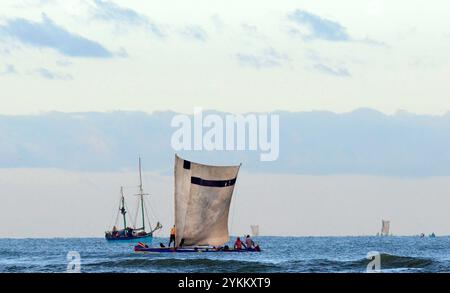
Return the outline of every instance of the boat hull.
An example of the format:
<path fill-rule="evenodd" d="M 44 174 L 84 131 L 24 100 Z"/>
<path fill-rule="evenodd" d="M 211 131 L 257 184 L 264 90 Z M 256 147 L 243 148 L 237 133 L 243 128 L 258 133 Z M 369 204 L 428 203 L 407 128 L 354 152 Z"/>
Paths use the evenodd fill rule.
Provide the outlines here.
<path fill-rule="evenodd" d="M 131 243 L 137 243 L 143 241 L 151 243 L 153 238 L 151 234 L 147 234 L 149 235 L 138 236 L 124 237 L 107 237 L 106 235 L 105 239 L 109 242 Z"/>
<path fill-rule="evenodd" d="M 134 247 L 134 251 L 136 252 L 149 253 L 204 253 L 202 252 L 209 253 L 238 253 L 255 252 L 259 252 L 262 250 L 253 248 L 249 249 L 245 249 L 237 250 L 232 249 L 226 250 L 217 250 L 213 248 L 198 247 L 192 248 L 180 248 L 174 249 L 176 248 L 162 247 L 143 247 L 138 245 Z"/>

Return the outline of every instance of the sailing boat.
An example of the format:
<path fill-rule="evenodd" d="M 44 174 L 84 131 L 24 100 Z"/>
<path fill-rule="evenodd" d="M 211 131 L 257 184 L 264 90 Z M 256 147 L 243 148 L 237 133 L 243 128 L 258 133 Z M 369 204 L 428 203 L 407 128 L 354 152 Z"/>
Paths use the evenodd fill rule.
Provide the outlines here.
<path fill-rule="evenodd" d="M 381 231 L 380 235 L 383 236 L 389 236 L 390 225 L 390 221 L 386 220 L 382 220 L 382 224 Z"/>
<path fill-rule="evenodd" d="M 141 159 L 139 156 L 139 191 L 137 195 L 139 196 L 140 205 L 142 217 L 142 227 L 136 228 L 137 227 L 130 228 L 132 227 L 127 226 L 126 215 L 127 211 L 125 205 L 125 200 L 123 191 L 123 187 L 121 187 L 121 197 L 119 211 L 123 218 L 123 229 L 119 231 L 115 225 L 111 231 L 105 232 L 105 239 L 108 241 L 132 241 L 132 242 L 145 240 L 150 242 L 152 241 L 153 233 L 157 230 L 162 228 L 162 225 L 158 222 L 155 228 L 152 228 L 150 222 L 149 225 L 150 231 L 146 233 L 145 212 L 145 206 L 144 195 L 149 195 L 143 192 L 142 176 Z"/>
<path fill-rule="evenodd" d="M 140 252 L 211 252 L 228 251 L 232 252 L 251 251 L 260 251 L 259 247 L 246 250 L 234 250 L 225 245 L 229 240 L 228 223 L 229 210 L 232 196 L 240 165 L 234 166 L 213 166 L 201 164 L 185 160 L 175 155 L 175 165 L 174 169 L 175 185 L 174 199 L 175 211 L 175 224 L 177 232 L 175 236 L 175 248 L 165 247 L 160 243 L 160 247 L 149 247 L 143 243 L 136 245 L 134 250 Z"/>
<path fill-rule="evenodd" d="M 251 226 L 252 236 L 254 237 L 259 236 L 259 225 L 251 225 L 250 228 Z"/>

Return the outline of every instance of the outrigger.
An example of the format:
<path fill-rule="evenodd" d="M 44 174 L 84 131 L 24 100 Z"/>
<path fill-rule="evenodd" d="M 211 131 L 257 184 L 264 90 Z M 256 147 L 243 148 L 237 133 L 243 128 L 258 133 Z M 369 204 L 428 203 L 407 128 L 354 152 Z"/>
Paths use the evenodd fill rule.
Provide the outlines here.
<path fill-rule="evenodd" d="M 135 247 L 135 252 L 158 253 L 171 253 L 178 252 L 182 253 L 201 252 L 218 252 L 231 253 L 235 252 L 239 253 L 248 252 L 261 252 L 259 246 L 252 248 L 238 249 L 231 249 L 223 247 L 206 247 L 198 246 L 181 248 L 177 247 L 150 247 L 143 243 L 139 243 Z"/>
<path fill-rule="evenodd" d="M 150 247 L 141 241 L 134 248 L 134 252 L 161 253 L 217 252 L 261 252 L 259 246 L 242 249 L 233 249 L 224 244 L 229 241 L 228 224 L 228 219 L 230 204 L 240 165 L 232 166 L 213 166 L 201 164 L 182 159 L 176 155 L 174 168 L 175 186 L 174 198 L 175 202 L 175 221 L 176 231 L 174 247 L 165 247 L 161 242 L 160 247 Z"/>

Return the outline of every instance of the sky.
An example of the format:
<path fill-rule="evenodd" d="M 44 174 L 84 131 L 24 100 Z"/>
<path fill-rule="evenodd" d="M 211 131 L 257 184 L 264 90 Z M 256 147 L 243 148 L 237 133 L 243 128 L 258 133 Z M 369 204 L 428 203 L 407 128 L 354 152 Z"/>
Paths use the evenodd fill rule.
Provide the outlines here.
<path fill-rule="evenodd" d="M 0 168 L 57 168 L 82 171 L 114 171 L 135 170 L 136 159 L 139 154 L 147 164 L 146 170 L 168 175 L 173 174 L 173 160 L 175 151 L 188 160 L 209 164 L 227 165 L 242 163 L 244 170 L 257 173 L 301 174 L 306 175 L 341 175 L 345 174 L 407 177 L 450 176 L 450 113 L 444 116 L 419 115 L 404 112 L 388 115 L 366 108 L 347 113 L 319 112 L 277 112 L 280 127 L 278 156 L 275 161 L 261 161 L 260 155 L 268 152 L 260 148 L 228 151 L 175 150 L 171 140 L 177 128 L 170 127 L 174 112 L 114 112 L 66 113 L 54 112 L 40 115 L 0 116 Z M 227 115 L 216 111 L 216 115 Z M 204 112 L 206 118 L 209 112 Z"/>
<path fill-rule="evenodd" d="M 448 77 L 450 73 L 450 4 L 446 1 L 389 1 L 367 0 L 328 1 L 202 0 L 189 1 L 95 0 L 6 0 L 0 3 L 0 181 L 3 209 L 0 218 L 8 227 L 0 232 L 0 237 L 103 236 L 103 231 L 109 227 L 120 185 L 136 186 L 135 162 L 139 153 L 143 156 L 148 188 L 165 229 L 171 225 L 173 201 L 172 150 L 168 145 L 170 137 L 170 118 L 176 113 L 192 113 L 194 107 L 232 113 L 267 112 L 280 114 L 280 159 L 272 165 L 256 162 L 246 154 L 183 154 L 206 164 L 210 158 L 226 161 L 245 158 L 233 201 L 236 207 L 230 220 L 231 233 L 247 233 L 251 224 L 260 224 L 264 235 L 372 235 L 379 231 L 382 218 L 391 219 L 393 233 L 398 235 L 426 233 L 449 234 L 450 137 L 449 132 L 450 106 Z M 249 209 L 267 213 L 248 213 Z"/>
<path fill-rule="evenodd" d="M 360 107 L 368 107 L 387 113 L 405 110 L 419 114 L 445 114 L 450 108 L 448 75 L 450 68 L 450 19 L 448 15 L 450 4 L 446 1 L 379 1 L 375 0 L 335 1 L 192 1 L 164 1 L 40 0 L 13 0 L 0 2 L 0 88 L 1 114 L 15 115 L 59 111 L 67 112 L 137 110 L 148 112 L 163 110 L 191 113 L 194 106 L 232 112 L 287 110 L 296 111 L 321 110 L 347 112 Z"/>
<path fill-rule="evenodd" d="M 395 235 L 414 235 L 435 233 L 439 236 L 449 235 L 450 227 L 448 216 L 450 177 L 403 178 L 357 175 L 318 176 L 300 175 L 254 174 L 241 170 L 236 184 L 230 209 L 229 228 L 231 235 L 242 235 L 250 233 L 250 225 L 259 223 L 261 235 L 298 236 L 349 236 L 374 235 L 381 230 L 381 219 L 391 219 L 391 232 Z M 2 211 L 0 221 L 7 224 L 0 232 L 0 237 L 103 237 L 103 232 L 113 226 L 117 211 L 120 193 L 118 182 L 125 186 L 125 195 L 131 216 L 135 212 L 138 177 L 136 170 L 125 172 L 80 172 L 49 168 L 41 169 L 18 168 L 13 169 L 0 169 L 0 183 L 2 187 Z M 144 191 L 150 194 L 147 199 L 151 206 L 149 219 L 154 223 L 159 220 L 164 227 L 156 236 L 167 237 L 173 222 L 173 178 L 152 172 L 143 172 Z M 149 164 L 144 161 L 144 168 Z"/>

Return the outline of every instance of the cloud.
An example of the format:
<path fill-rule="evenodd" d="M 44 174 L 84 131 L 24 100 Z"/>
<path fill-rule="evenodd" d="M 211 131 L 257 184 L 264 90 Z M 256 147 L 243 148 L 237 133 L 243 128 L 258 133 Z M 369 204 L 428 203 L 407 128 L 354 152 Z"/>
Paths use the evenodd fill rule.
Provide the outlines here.
<path fill-rule="evenodd" d="M 56 64 L 59 66 L 63 67 L 67 67 L 72 65 L 72 62 L 71 62 L 67 60 L 60 60 L 56 61 Z"/>
<path fill-rule="evenodd" d="M 357 39 L 350 36 L 347 32 L 346 28 L 338 22 L 324 18 L 306 11 L 297 9 L 293 12 L 288 14 L 288 19 L 296 24 L 296 27 L 291 27 L 288 32 L 293 36 L 297 36 L 306 41 L 317 40 L 317 39 L 335 42 L 354 42 L 376 47 L 382 47 L 386 48 L 390 47 L 386 43 L 368 38 Z"/>
<path fill-rule="evenodd" d="M 392 115 L 387 115 L 371 109 L 359 109 L 348 113 L 335 113 L 324 111 L 291 112 L 287 111 L 271 112 L 278 115 L 282 126 L 280 136 L 280 155 L 278 160 L 264 165 L 259 160 L 259 153 L 250 150 L 233 152 L 225 151 L 181 151 L 180 155 L 190 159 L 207 163 L 222 164 L 241 162 L 247 171 L 291 173 L 315 175 L 332 174 L 365 174 L 389 176 L 450 176 L 450 114 L 441 116 L 417 115 L 402 112 Z M 140 112 L 67 113 L 55 112 L 40 115 L 0 116 L 0 168 L 13 167 L 46 167 L 86 170 L 123 170 L 135 167 L 135 154 L 141 154 L 149 164 L 147 171 L 157 171 L 172 170 L 173 150 L 170 143 L 174 129 L 170 127 L 171 120 L 176 113 L 167 111 L 148 114 Z M 103 152 L 103 142 L 107 143 L 109 152 Z M 213 112 L 225 119 L 226 112 Z"/>
<path fill-rule="evenodd" d="M 217 33 L 222 33 L 224 31 L 225 25 L 225 24 L 222 19 L 218 14 L 215 14 L 210 17 L 212 18 L 210 18 L 214 28 L 215 29 Z"/>
<path fill-rule="evenodd" d="M 180 35 L 187 39 L 199 41 L 204 42 L 208 39 L 208 36 L 204 29 L 199 26 L 191 25 L 192 26 L 187 26 L 179 31 Z"/>
<path fill-rule="evenodd" d="M 73 78 L 71 75 L 67 74 L 63 74 L 54 72 L 49 70 L 50 69 L 42 68 L 38 68 L 36 71 L 37 74 L 46 79 L 53 80 L 72 80 Z"/>
<path fill-rule="evenodd" d="M 202 27 L 195 25 L 191 25 L 176 29 L 171 29 L 167 25 L 159 24 L 146 15 L 140 13 L 130 8 L 119 6 L 112 1 L 98 0 L 94 0 L 95 7 L 92 10 L 92 17 L 95 19 L 107 22 L 111 22 L 119 26 L 130 26 L 142 28 L 146 31 L 159 38 L 165 38 L 172 33 L 176 33 L 185 39 L 204 42 L 209 38 L 206 32 Z M 223 30 L 223 23 L 218 15 L 216 14 L 211 17 L 211 20 L 217 32 Z"/>
<path fill-rule="evenodd" d="M 329 20 L 305 11 L 298 9 L 288 15 L 288 19 L 301 26 L 301 28 L 306 28 L 308 31 L 302 31 L 296 28 L 289 31 L 293 34 L 297 34 L 301 36 L 306 40 L 320 39 L 330 41 L 350 41 L 351 39 L 345 28 L 339 23 L 335 21 Z"/>
<path fill-rule="evenodd" d="M 4 67 L 6 68 L 2 71 L 0 71 L 0 75 L 8 75 L 17 74 L 17 72 L 14 65 L 10 64 L 8 64 Z"/>
<path fill-rule="evenodd" d="M 118 5 L 111 1 L 94 0 L 96 7 L 93 14 L 94 18 L 105 21 L 113 21 L 117 23 L 135 26 L 143 26 L 149 32 L 158 37 L 165 37 L 165 34 L 160 26 L 146 16 L 135 11 L 129 8 L 125 8 Z"/>
<path fill-rule="evenodd" d="M 70 32 L 54 23 L 54 22 L 44 14 L 42 16 L 42 22 L 34 22 L 21 18 L 17 18 L 7 21 L 5 25 L 0 26 L 0 33 L 14 38 L 24 44 L 39 48 L 51 48 L 66 56 L 75 57 L 108 58 L 112 57 L 114 55 L 100 44 L 74 33 Z"/>
<path fill-rule="evenodd" d="M 312 68 L 316 71 L 326 74 L 341 77 L 350 77 L 351 75 L 348 69 L 347 69 L 341 65 L 337 66 L 329 65 L 331 63 L 336 63 L 331 61 L 327 58 L 325 58 L 319 55 L 317 51 L 311 50 L 307 50 L 306 55 L 307 59 L 309 59 L 312 63 Z"/>
<path fill-rule="evenodd" d="M 259 30 L 257 26 L 245 23 L 244 22 L 241 26 L 242 29 L 245 34 L 251 38 L 260 39 L 262 40 L 266 38 Z"/>
<path fill-rule="evenodd" d="M 19 9 L 25 9 L 36 8 L 40 9 L 47 5 L 56 4 L 57 4 L 55 0 L 21 0 L 19 1 L 14 1 L 13 7 Z"/>
<path fill-rule="evenodd" d="M 368 38 L 363 38 L 365 39 L 356 40 L 356 41 L 361 43 L 364 44 L 375 47 L 389 48 L 390 47 L 387 43 L 375 40 Z"/>
<path fill-rule="evenodd" d="M 253 67 L 258 69 L 265 68 L 277 67 L 282 66 L 285 62 L 289 61 L 289 57 L 285 54 L 280 53 L 273 49 L 274 48 L 270 48 L 265 50 L 260 54 L 249 54 L 239 53 L 235 55 L 235 56 L 238 61 L 240 65 L 245 66 Z"/>
<path fill-rule="evenodd" d="M 349 71 L 345 68 L 342 67 L 334 68 L 328 66 L 323 64 L 318 63 L 314 65 L 314 69 L 322 73 L 329 74 L 327 75 L 332 75 L 342 77 L 350 77 L 351 75 Z"/>
<path fill-rule="evenodd" d="M 128 57 L 129 55 L 125 48 L 121 47 L 115 54 L 115 56 L 119 57 L 124 58 Z"/>

